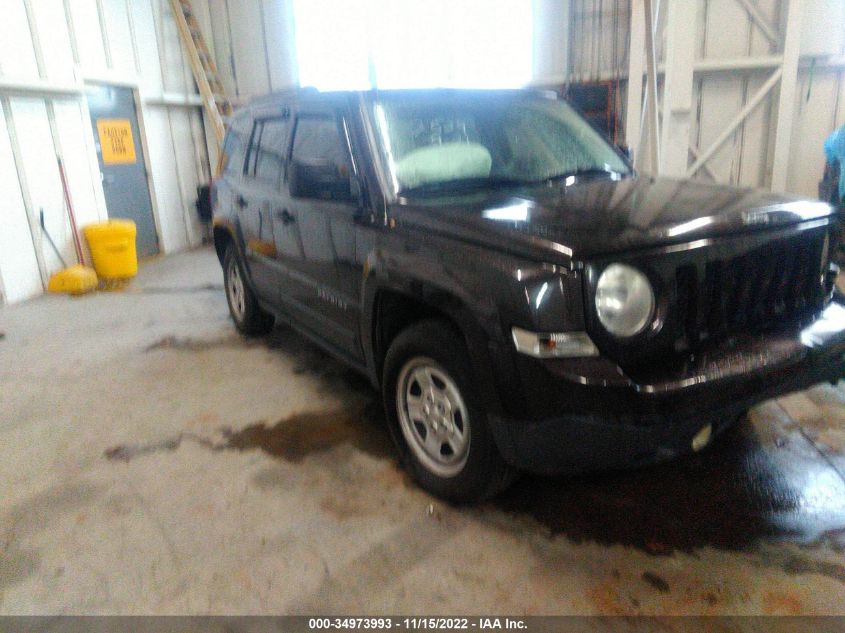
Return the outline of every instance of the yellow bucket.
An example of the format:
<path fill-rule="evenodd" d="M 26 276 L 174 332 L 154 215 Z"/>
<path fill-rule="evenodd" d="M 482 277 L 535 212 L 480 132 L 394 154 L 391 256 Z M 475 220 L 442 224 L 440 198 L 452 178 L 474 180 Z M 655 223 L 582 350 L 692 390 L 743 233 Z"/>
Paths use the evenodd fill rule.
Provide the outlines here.
<path fill-rule="evenodd" d="M 83 229 L 91 254 L 97 275 L 101 278 L 109 280 L 119 280 L 132 278 L 137 274 L 138 268 L 136 245 L 136 237 L 137 231 L 135 223 L 129 220 L 112 220 L 107 222 L 89 225 Z"/>

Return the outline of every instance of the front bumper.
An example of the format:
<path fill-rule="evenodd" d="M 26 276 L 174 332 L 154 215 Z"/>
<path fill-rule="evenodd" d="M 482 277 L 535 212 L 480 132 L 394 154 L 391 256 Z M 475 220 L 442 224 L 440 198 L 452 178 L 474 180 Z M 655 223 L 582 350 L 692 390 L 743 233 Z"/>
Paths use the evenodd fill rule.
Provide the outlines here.
<path fill-rule="evenodd" d="M 812 324 L 797 332 L 737 337 L 698 355 L 668 359 L 624 371 L 604 358 L 540 361 L 519 356 L 515 373 L 522 386 L 522 416 L 494 415 L 490 418 L 500 450 L 507 460 L 523 469 L 544 473 L 573 472 L 635 466 L 665 460 L 692 450 L 692 438 L 710 424 L 713 437 L 735 421 L 745 410 L 765 400 L 845 376 L 845 307 L 833 302 Z"/>

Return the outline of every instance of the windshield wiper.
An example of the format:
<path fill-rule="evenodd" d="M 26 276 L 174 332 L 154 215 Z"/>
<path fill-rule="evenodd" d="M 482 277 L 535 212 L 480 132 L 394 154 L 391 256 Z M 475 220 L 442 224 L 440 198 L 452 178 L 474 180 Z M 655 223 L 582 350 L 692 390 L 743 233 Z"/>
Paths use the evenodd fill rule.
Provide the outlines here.
<path fill-rule="evenodd" d="M 447 193 L 478 189 L 518 186 L 523 186 L 531 183 L 531 181 L 524 180 L 505 177 L 474 177 L 451 180 L 431 182 L 409 187 L 402 188 L 399 192 L 400 195 L 424 193 Z"/>
<path fill-rule="evenodd" d="M 623 176 L 628 174 L 603 167 L 586 167 L 564 172 L 547 177 L 535 182 L 552 182 L 574 177 L 591 176 Z"/>

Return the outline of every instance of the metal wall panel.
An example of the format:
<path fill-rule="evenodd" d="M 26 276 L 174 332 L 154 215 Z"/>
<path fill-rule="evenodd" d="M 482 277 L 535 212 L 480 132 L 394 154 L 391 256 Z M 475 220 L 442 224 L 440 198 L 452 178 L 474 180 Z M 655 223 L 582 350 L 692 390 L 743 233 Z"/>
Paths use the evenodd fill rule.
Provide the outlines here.
<path fill-rule="evenodd" d="M 796 111 L 787 188 L 792 192 L 815 197 L 823 166 L 822 142 L 836 126 L 845 123 L 845 113 L 842 70 L 825 69 L 821 57 L 818 68 L 810 68 L 806 60 L 799 74 L 798 107 Z M 618 8 L 621 20 L 614 21 L 609 13 L 617 10 L 614 0 L 570 0 L 571 23 L 570 78 L 576 82 L 620 77 L 627 82 L 627 49 L 623 54 L 601 30 L 615 31 L 621 22 L 628 29 L 628 1 Z M 738 0 L 694 0 L 700 4 L 695 55 L 699 61 L 757 59 L 780 55 L 782 45 L 773 43 Z M 756 187 L 767 187 L 771 184 L 772 158 L 779 91 L 778 86 L 747 119 L 707 165 L 719 182 Z M 695 76 L 694 113 L 691 142 L 704 151 L 752 97 L 774 69 L 764 68 L 756 70 L 698 71 Z M 801 55 L 845 55 L 845 3 L 840 0 L 805 0 Z M 785 0 L 753 0 L 753 4 L 776 36 L 781 37 L 784 31 Z M 662 26 L 668 0 L 659 0 L 658 58 L 661 58 Z M 712 179 L 705 169 L 696 177 Z M 648 150 L 645 144 L 640 147 L 640 153 Z"/>
<path fill-rule="evenodd" d="M 98 170 L 93 170 L 89 158 L 88 135 L 92 133 L 87 114 L 83 112 L 81 103 L 75 100 L 63 100 L 54 102 L 55 121 L 71 198 L 78 226 L 82 227 L 90 223 L 107 220 L 108 216 L 106 210 Z"/>
<path fill-rule="evenodd" d="M 61 183 L 56 158 L 56 152 L 52 137 L 45 103 L 42 99 L 16 97 L 10 100 L 11 110 L 14 119 L 18 143 L 26 176 L 32 208 L 37 217 L 39 210 L 44 209 L 46 227 L 59 249 L 66 262 L 72 262 L 74 255 L 72 236 L 66 214 Z M 45 240 L 41 246 L 49 274 L 61 269 L 61 263 Z"/>
<path fill-rule="evenodd" d="M 127 76 L 131 76 L 137 74 L 130 24 L 127 9 L 127 0 L 101 0 L 105 22 L 107 26 L 107 34 L 112 63 L 112 67 L 115 71 Z"/>
<path fill-rule="evenodd" d="M 57 82 L 72 82 L 74 78 L 74 58 L 62 0 L 37 0 L 30 3 L 33 11 L 38 32 L 47 78 Z"/>
<path fill-rule="evenodd" d="M 2 103 L 0 103 L 0 191 L 4 200 L 0 208 L 0 286 L 4 295 L 0 300 L 11 303 L 29 298 L 42 292 L 42 284 L 31 236 L 12 151 Z"/>
<path fill-rule="evenodd" d="M 158 0 L 131 0 L 132 18 L 139 56 L 140 76 L 139 80 L 141 89 L 148 94 L 159 94 L 163 92 L 162 71 L 159 55 L 159 49 L 156 31 L 156 16 L 153 9 L 153 2 Z"/>
<path fill-rule="evenodd" d="M 185 249 L 193 244 L 191 232 L 185 221 L 189 211 L 189 201 L 184 200 L 177 154 L 181 152 L 181 148 L 175 148 L 171 136 L 171 109 L 166 107 L 149 107 L 145 112 L 145 125 L 147 132 L 149 154 L 155 188 L 157 206 L 160 211 L 159 217 L 161 236 L 161 246 L 164 252 L 173 252 Z"/>
<path fill-rule="evenodd" d="M 177 27 L 171 13 L 168 0 L 150 0 L 153 4 L 155 19 L 159 58 L 164 89 L 165 92 L 174 92 L 179 93 L 194 92 L 189 66 L 183 55 Z"/>
<path fill-rule="evenodd" d="M 236 97 L 241 94 L 237 83 L 231 35 L 231 23 L 229 19 L 229 0 L 208 0 L 209 12 L 211 19 L 211 27 L 209 41 L 214 47 L 216 61 L 221 80 L 228 94 Z"/>
<path fill-rule="evenodd" d="M 836 103 L 840 77 L 837 73 L 823 72 L 815 72 L 812 77 L 807 73 L 802 73 L 798 86 L 796 110 L 796 121 L 794 126 L 791 147 L 791 168 L 788 177 L 788 187 L 790 191 L 797 191 L 815 194 L 824 169 L 825 159 L 823 151 L 823 143 L 837 123 L 836 118 L 836 108 L 831 106 Z"/>
<path fill-rule="evenodd" d="M 2 14 L 0 21 L 0 76 L 11 78 L 26 78 L 33 79 L 38 77 L 38 71 L 23 0 L 0 0 L 0 10 Z"/>
<path fill-rule="evenodd" d="M 240 94 L 256 96 L 267 93 L 270 89 L 270 76 L 267 64 L 267 47 L 266 38 L 262 36 L 264 29 L 263 10 L 259 0 L 239 0 L 235 2 L 229 0 L 228 4 L 230 20 L 230 29 L 233 45 L 233 59 Z"/>
<path fill-rule="evenodd" d="M 69 6 L 79 52 L 81 66 L 88 72 L 95 73 L 101 73 L 107 70 L 106 56 L 100 23 L 96 0 L 69 0 Z"/>
<path fill-rule="evenodd" d="M 171 108 L 169 113 L 176 168 L 179 175 L 178 181 L 183 219 L 186 229 L 187 242 L 185 246 L 195 246 L 202 242 L 202 229 L 193 203 L 197 195 L 197 187 L 201 182 L 207 182 L 208 178 L 204 173 L 197 158 L 198 154 L 198 148 L 197 144 L 200 140 L 197 136 L 197 130 L 194 126 L 196 114 L 186 109 Z"/>

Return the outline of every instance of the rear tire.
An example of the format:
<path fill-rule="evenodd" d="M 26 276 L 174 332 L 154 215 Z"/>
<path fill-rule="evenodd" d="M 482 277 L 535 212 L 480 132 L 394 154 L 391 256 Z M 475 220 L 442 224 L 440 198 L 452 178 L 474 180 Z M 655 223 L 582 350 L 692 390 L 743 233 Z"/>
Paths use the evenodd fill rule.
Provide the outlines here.
<path fill-rule="evenodd" d="M 261 308 L 247 281 L 246 275 L 235 248 L 230 243 L 225 253 L 223 266 L 225 291 L 231 317 L 237 329 L 243 334 L 249 336 L 257 336 L 269 333 L 274 325 L 274 317 Z"/>
<path fill-rule="evenodd" d="M 415 324 L 399 334 L 392 343 L 385 358 L 382 386 L 382 393 L 390 430 L 403 464 L 423 489 L 439 497 L 452 502 L 475 502 L 489 498 L 500 492 L 512 482 L 516 471 L 507 465 L 499 453 L 477 394 L 465 344 L 447 321 L 429 320 Z"/>

